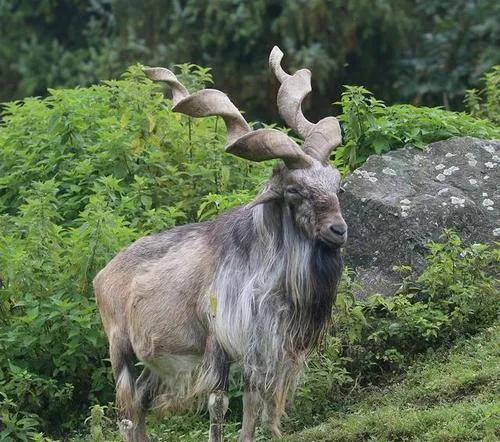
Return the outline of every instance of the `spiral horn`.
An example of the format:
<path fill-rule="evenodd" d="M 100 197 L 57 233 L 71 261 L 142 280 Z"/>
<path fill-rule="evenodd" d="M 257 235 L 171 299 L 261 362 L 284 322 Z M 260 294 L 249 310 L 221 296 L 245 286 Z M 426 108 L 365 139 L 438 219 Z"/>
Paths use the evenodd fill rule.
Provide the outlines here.
<path fill-rule="evenodd" d="M 292 75 L 287 74 L 281 67 L 281 62 L 284 55 L 282 51 L 275 45 L 269 56 L 269 65 L 271 70 L 281 84 L 278 92 L 277 101 L 278 109 L 281 116 L 285 121 L 289 127 L 293 129 L 304 141 L 303 148 L 305 153 L 318 160 L 324 163 L 328 162 L 330 154 L 342 142 L 340 125 L 335 117 L 327 117 L 321 120 L 317 123 L 313 123 L 306 119 L 303 114 L 301 106 L 304 99 L 311 91 L 311 72 L 307 69 L 300 69 Z"/>
<path fill-rule="evenodd" d="M 277 158 L 282 159 L 287 167 L 294 169 L 308 167 L 313 161 L 304 153 L 294 141 L 281 132 L 274 129 L 262 129 L 253 131 L 237 108 L 223 92 L 213 89 L 206 89 L 190 94 L 171 71 L 165 68 L 156 67 L 145 69 L 145 73 L 151 80 L 166 82 L 172 89 L 174 106 L 172 111 L 179 112 L 197 118 L 212 116 L 219 116 L 223 118 L 227 128 L 228 145 L 225 150 L 229 153 L 253 161 L 263 161 Z"/>

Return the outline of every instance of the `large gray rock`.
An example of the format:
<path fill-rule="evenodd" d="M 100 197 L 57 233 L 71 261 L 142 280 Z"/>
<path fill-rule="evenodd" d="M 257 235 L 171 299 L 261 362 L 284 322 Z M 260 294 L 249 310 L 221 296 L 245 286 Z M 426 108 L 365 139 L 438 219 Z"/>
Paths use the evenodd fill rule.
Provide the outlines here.
<path fill-rule="evenodd" d="M 361 286 L 360 295 L 376 293 L 392 295 L 398 287 L 401 279 L 393 269 L 394 265 L 410 265 L 417 273 L 424 268 L 427 242 L 438 240 L 444 228 L 454 228 L 467 243 L 500 240 L 499 206 L 500 198 L 498 193 L 500 150 L 500 141 L 486 141 L 467 137 L 451 139 L 430 144 L 425 151 L 409 148 L 394 151 L 382 156 L 372 156 L 348 178 L 341 200 L 344 216 L 349 227 L 349 238 L 345 250 L 345 263 L 355 270 L 357 279 Z"/>

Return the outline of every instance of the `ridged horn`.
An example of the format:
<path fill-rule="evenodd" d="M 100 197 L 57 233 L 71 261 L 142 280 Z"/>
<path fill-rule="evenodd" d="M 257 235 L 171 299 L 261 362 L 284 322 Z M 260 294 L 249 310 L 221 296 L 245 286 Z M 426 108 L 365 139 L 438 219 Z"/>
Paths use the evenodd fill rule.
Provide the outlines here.
<path fill-rule="evenodd" d="M 175 75 L 169 70 L 165 68 L 159 67 L 153 67 L 144 69 L 146 76 L 153 81 L 159 81 L 166 82 L 172 90 L 174 106 L 180 101 L 189 96 L 189 93 L 185 87 L 178 80 Z"/>
<path fill-rule="evenodd" d="M 278 109 L 281 116 L 285 121 L 289 127 L 293 129 L 304 141 L 304 150 L 307 154 L 324 163 L 328 162 L 331 151 L 341 144 L 341 132 L 339 123 L 335 117 L 326 117 L 315 124 L 307 120 L 302 112 L 301 106 L 304 99 L 311 91 L 311 72 L 307 69 L 298 70 L 295 74 L 291 75 L 287 74 L 281 67 L 281 61 L 284 54 L 276 45 L 272 50 L 269 57 L 269 64 L 271 70 L 281 84 L 278 92 L 277 101 Z"/>
<path fill-rule="evenodd" d="M 224 120 L 227 127 L 228 141 L 230 144 L 245 134 L 252 130 L 236 107 L 223 92 L 213 89 L 204 89 L 190 95 L 186 88 L 182 85 L 171 71 L 165 68 L 156 67 L 145 69 L 145 73 L 151 80 L 166 82 L 172 89 L 174 106 L 173 111 L 182 113 L 197 118 L 212 116 L 221 116 Z"/>
<path fill-rule="evenodd" d="M 145 74 L 152 80 L 166 82 L 173 90 L 173 111 L 178 112 L 197 118 L 212 116 L 219 116 L 223 118 L 227 128 L 228 145 L 226 151 L 237 156 L 254 161 L 261 161 L 279 158 L 283 160 L 286 166 L 290 168 L 302 168 L 310 166 L 313 161 L 301 150 L 297 144 L 283 133 L 273 129 L 264 129 L 253 131 L 237 108 L 223 92 L 213 89 L 204 89 L 190 95 L 186 88 L 178 80 L 172 72 L 165 68 L 156 67 L 145 69 Z"/>
<path fill-rule="evenodd" d="M 294 141 L 283 133 L 274 129 L 261 129 L 247 133 L 225 148 L 226 151 L 240 157 L 259 162 L 276 158 L 280 158 L 289 169 L 297 169 L 309 167 L 312 163 L 310 156 L 306 155 Z"/>

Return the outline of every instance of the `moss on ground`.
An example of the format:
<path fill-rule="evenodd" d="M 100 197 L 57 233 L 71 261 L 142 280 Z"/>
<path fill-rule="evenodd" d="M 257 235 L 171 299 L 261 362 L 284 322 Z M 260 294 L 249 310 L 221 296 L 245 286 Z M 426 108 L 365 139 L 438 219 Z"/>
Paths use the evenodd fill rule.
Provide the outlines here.
<path fill-rule="evenodd" d="M 499 326 L 495 326 L 470 339 L 462 341 L 449 351 L 442 351 L 428 355 L 410 369 L 405 376 L 398 381 L 382 389 L 372 389 L 358 394 L 346 409 L 331 416 L 328 421 L 318 426 L 286 437 L 286 442 L 316 441 L 457 441 L 500 440 L 500 404 L 499 397 L 500 361 Z"/>

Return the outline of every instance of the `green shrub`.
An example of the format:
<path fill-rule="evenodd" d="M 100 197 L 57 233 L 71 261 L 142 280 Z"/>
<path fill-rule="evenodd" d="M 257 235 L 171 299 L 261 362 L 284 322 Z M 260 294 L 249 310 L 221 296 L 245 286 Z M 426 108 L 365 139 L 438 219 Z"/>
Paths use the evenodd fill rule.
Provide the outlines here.
<path fill-rule="evenodd" d="M 169 101 L 165 101 L 157 86 L 147 79 L 138 65 L 126 72 L 122 80 L 105 82 L 99 86 L 69 90 L 49 90 L 50 96 L 43 100 L 32 98 L 5 105 L 0 136 L 0 210 L 15 215 L 22 201 L 22 192 L 34 183 L 53 179 L 57 184 L 57 209 L 64 225 L 79 225 L 78 217 L 89 201 L 92 194 L 103 193 L 114 201 L 119 200 L 115 209 L 126 217 L 133 227 L 141 229 L 150 216 L 156 219 L 168 218 L 175 223 L 179 220 L 195 221 L 200 201 L 209 193 L 220 194 L 242 189 L 254 189 L 263 177 L 255 172 L 268 170 L 268 166 L 250 163 L 224 153 L 225 126 L 220 118 L 193 119 L 172 112 Z M 198 89 L 211 81 L 208 70 L 192 65 L 182 65 L 180 69 L 180 77 L 189 88 Z"/>
<path fill-rule="evenodd" d="M 224 153 L 225 127 L 219 118 L 193 119 L 173 113 L 157 86 L 145 78 L 139 66 L 128 70 L 123 79 L 84 89 L 51 90 L 47 99 L 32 98 L 6 105 L 0 130 L 0 316 L 2 327 L 0 342 L 0 387 L 10 422 L 17 425 L 16 437 L 31 437 L 33 430 L 55 434 L 80 426 L 91 402 L 112 402 L 114 389 L 107 360 L 107 347 L 92 293 L 91 282 L 97 271 L 123 247 L 139 237 L 186 222 L 212 217 L 220 211 L 248 201 L 271 166 L 249 163 Z M 188 87 L 196 89 L 211 81 L 208 71 L 193 65 L 179 66 L 180 76 Z M 11 431 L 0 426 L 0 432 Z"/>
<path fill-rule="evenodd" d="M 500 124 L 500 65 L 493 66 L 492 70 L 484 75 L 484 88 L 480 89 L 471 89 L 466 91 L 464 102 L 469 113 L 475 117 L 480 118 L 485 118 L 498 125 Z"/>
<path fill-rule="evenodd" d="M 456 136 L 470 136 L 488 139 L 500 137 L 500 128 L 487 121 L 462 113 L 451 112 L 438 108 L 417 107 L 405 104 L 386 106 L 381 100 L 377 100 L 369 90 L 359 86 L 347 86 L 340 102 L 342 113 L 338 118 L 341 122 L 344 132 L 343 145 L 336 151 L 334 163 L 344 172 L 349 171 L 361 165 L 371 154 L 382 154 L 408 144 L 421 148 L 430 143 Z"/>
<path fill-rule="evenodd" d="M 40 425 L 40 420 L 38 416 L 19 409 L 19 405 L 15 402 L 9 399 L 6 393 L 0 391 L 0 436 L 1 440 L 16 440 L 25 442 L 30 441 L 42 441 L 47 440 L 37 430 Z"/>
<path fill-rule="evenodd" d="M 489 246 L 478 244 L 464 246 L 458 236 L 450 231 L 444 231 L 443 243 L 432 243 L 428 245 L 427 268 L 416 280 L 407 279 L 396 296 L 388 298 L 376 294 L 357 301 L 352 294 L 352 284 L 347 272 L 338 295 L 332 319 L 333 323 L 331 336 L 326 340 L 325 347 L 311 358 L 303 384 L 299 390 L 295 408 L 301 415 L 292 415 L 292 426 L 300 427 L 322 420 L 329 409 L 335 409 L 353 389 L 359 386 L 380 382 L 387 378 L 388 373 L 395 372 L 409 365 L 415 356 L 430 349 L 449 344 L 460 337 L 473 334 L 494 323 L 498 316 L 500 297 L 495 271 L 500 259 L 500 249 L 494 245 Z"/>
<path fill-rule="evenodd" d="M 20 214 L 11 220 L 12 226 L 0 239 L 0 266 L 5 287 L 0 293 L 4 308 L 0 351 L 5 357 L 0 363 L 0 388 L 22 410 L 38 416 L 42 430 L 64 429 L 63 425 L 70 426 L 87 407 L 89 400 L 96 395 L 102 400 L 111 399 L 112 389 L 106 359 L 106 346 L 90 288 L 90 281 L 96 270 L 121 247 L 135 237 L 133 230 L 123 224 L 123 219 L 92 198 L 82 216 L 83 224 L 70 230 L 55 223 L 59 220 L 54 203 L 56 189 L 54 181 L 33 184 L 33 189 L 26 192 L 25 203 L 20 208 Z"/>

